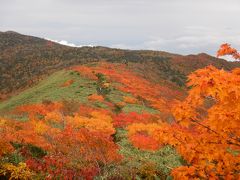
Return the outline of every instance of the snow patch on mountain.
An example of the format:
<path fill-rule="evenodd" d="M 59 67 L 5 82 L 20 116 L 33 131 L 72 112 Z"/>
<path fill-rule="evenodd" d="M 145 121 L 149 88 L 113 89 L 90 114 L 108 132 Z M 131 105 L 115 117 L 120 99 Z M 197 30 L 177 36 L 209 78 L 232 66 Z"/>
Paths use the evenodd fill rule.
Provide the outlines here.
<path fill-rule="evenodd" d="M 77 45 L 73 43 L 71 43 L 65 40 L 55 40 L 48 38 L 43 38 L 45 39 L 49 41 L 50 41 L 63 45 L 73 47 L 87 47 L 85 46 L 90 47 L 96 47 L 93 45 Z"/>

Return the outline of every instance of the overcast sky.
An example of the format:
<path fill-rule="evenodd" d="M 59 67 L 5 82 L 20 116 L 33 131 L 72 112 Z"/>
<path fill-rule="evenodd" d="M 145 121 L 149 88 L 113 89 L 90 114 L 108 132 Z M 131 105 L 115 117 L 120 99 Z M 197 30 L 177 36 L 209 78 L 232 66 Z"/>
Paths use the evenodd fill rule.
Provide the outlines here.
<path fill-rule="evenodd" d="M 25 34 L 56 40 L 63 40 L 76 45 L 98 45 L 122 48 L 135 49 L 145 49 L 160 50 L 183 54 L 194 54 L 204 52 L 214 55 L 220 44 L 226 42 L 230 43 L 236 48 L 240 49 L 240 24 L 239 20 L 240 14 L 240 0 L 0 0 L 0 31 L 12 30 Z"/>

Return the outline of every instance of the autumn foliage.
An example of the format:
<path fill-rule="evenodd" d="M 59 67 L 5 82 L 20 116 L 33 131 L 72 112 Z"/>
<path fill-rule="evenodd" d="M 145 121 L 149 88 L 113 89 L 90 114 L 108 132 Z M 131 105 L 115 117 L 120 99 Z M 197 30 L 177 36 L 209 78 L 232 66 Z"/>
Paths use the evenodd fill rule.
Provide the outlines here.
<path fill-rule="evenodd" d="M 113 116 L 114 121 L 113 122 L 113 123 L 115 127 L 119 127 L 123 128 L 126 127 L 131 124 L 136 123 L 143 123 L 147 124 L 148 123 L 155 122 L 157 121 L 159 117 L 156 115 L 151 114 L 147 113 L 144 113 L 140 114 L 135 112 L 132 112 L 128 113 L 121 113 Z"/>
<path fill-rule="evenodd" d="M 184 177 L 187 179 L 195 178 L 214 179 L 224 178 L 229 179 L 235 179 L 239 178 L 240 163 L 240 156 L 233 153 L 240 150 L 240 135 L 239 131 L 240 123 L 239 119 L 240 105 L 240 100 L 239 96 L 240 90 L 240 77 L 237 69 L 232 72 L 227 72 L 223 70 L 219 70 L 212 66 L 211 66 L 198 70 L 189 76 L 189 81 L 188 85 L 192 87 L 186 100 L 177 104 L 172 110 L 176 120 L 173 124 L 160 123 L 156 124 L 133 124 L 128 127 L 130 140 L 132 140 L 134 145 L 136 144 L 135 135 L 143 132 L 158 142 L 159 145 L 164 145 L 169 144 L 175 147 L 187 162 L 186 166 L 180 167 L 173 170 L 172 173 L 175 179 L 181 179 Z"/>
<path fill-rule="evenodd" d="M 234 48 L 232 48 L 230 44 L 226 43 L 224 45 L 223 43 L 220 47 L 220 48 L 217 53 L 217 57 L 228 55 L 231 55 L 234 59 L 239 60 L 240 60 L 240 53 Z"/>
<path fill-rule="evenodd" d="M 104 100 L 103 96 L 101 95 L 93 94 L 89 96 L 88 99 L 88 100 L 92 101 L 96 101 L 103 102 Z"/>
<path fill-rule="evenodd" d="M 0 177 L 16 179 L 33 179 L 37 177 L 44 179 L 93 179 L 97 177 L 112 179 L 122 179 L 119 174 L 127 171 L 122 167 L 126 162 L 134 165 L 131 169 L 127 169 L 129 179 L 139 178 L 139 172 L 146 177 L 155 177 L 157 167 L 151 161 L 143 163 L 140 169 L 136 169 L 135 164 L 131 162 L 131 158 L 127 159 L 122 155 L 121 150 L 130 153 L 120 146 L 118 131 L 125 131 L 124 144 L 129 143 L 134 152 L 148 152 L 148 156 L 167 145 L 176 149 L 183 159 L 182 166 L 171 168 L 171 175 L 175 179 L 240 179 L 240 174 L 240 92 L 240 69 L 235 69 L 231 71 L 227 71 L 210 66 L 198 70 L 189 75 L 187 85 L 189 89 L 188 94 L 183 101 L 183 94 L 179 92 L 149 81 L 142 76 L 129 70 L 125 64 L 100 63 L 96 66 L 75 66 L 70 69 L 78 72 L 86 78 L 93 80 L 96 87 L 95 93 L 87 96 L 88 104 L 82 104 L 74 100 L 54 102 L 46 100 L 40 103 L 22 105 L 15 108 L 14 114 L 26 116 L 27 121 L 19 121 L 9 117 L 0 117 Z M 219 56 L 230 54 L 235 58 L 239 60 L 239 53 L 227 44 L 223 44 L 218 52 Z M 152 108 L 153 112 L 125 112 L 121 110 L 128 105 L 133 105 Z M 123 93 L 121 101 L 112 102 L 108 96 L 114 88 Z M 107 105 L 106 109 L 88 105 L 92 102 L 97 102 Z M 69 79 L 61 87 L 66 87 L 75 82 Z M 12 162 L 9 160 L 11 156 L 17 157 L 21 160 Z M 118 108 L 122 111 L 113 111 Z"/>
<path fill-rule="evenodd" d="M 71 69 L 80 73 L 84 76 L 92 79 L 97 80 L 96 74 L 101 74 L 105 75 L 108 82 L 119 82 L 113 86 L 114 88 L 127 93 L 131 93 L 134 97 L 124 97 L 124 102 L 129 103 L 138 103 L 145 104 L 156 109 L 161 110 L 161 115 L 165 117 L 169 116 L 171 114 L 170 110 L 173 103 L 175 99 L 181 99 L 184 95 L 182 93 L 176 90 L 173 90 L 169 88 L 164 86 L 160 86 L 159 84 L 155 84 L 147 80 L 140 75 L 135 73 L 130 70 L 123 64 L 113 64 L 103 62 L 98 64 L 98 66 L 93 66 L 89 67 L 83 66 L 76 66 Z"/>
<path fill-rule="evenodd" d="M 67 87 L 74 83 L 74 80 L 71 79 L 66 81 L 60 86 L 63 87 Z"/>
<path fill-rule="evenodd" d="M 28 168 L 35 172 L 40 172 L 45 174 L 47 178 L 66 177 L 67 175 L 70 179 L 74 177 L 81 177 L 90 178 L 101 173 L 99 162 L 103 166 L 110 164 L 118 163 L 121 159 L 121 156 L 117 153 L 118 147 L 112 140 L 111 136 L 115 133 L 112 123 L 112 118 L 103 111 L 90 111 L 87 116 L 81 115 L 81 111 L 76 112 L 73 116 L 67 116 L 63 114 L 62 108 L 63 104 L 59 103 L 52 103 L 47 105 L 42 104 L 36 105 L 27 105 L 18 108 L 18 112 L 27 113 L 29 116 L 30 120 L 26 122 L 21 122 L 9 120 L 1 119 L 0 129 L 1 143 L 1 156 L 14 151 L 12 143 L 20 145 L 20 149 L 21 155 L 25 157 Z M 49 153 L 43 155 L 43 159 L 38 159 L 30 157 L 29 145 L 33 145 Z M 84 110 L 83 114 L 86 115 L 86 111 Z M 51 167 L 54 167 L 54 171 Z"/>
<path fill-rule="evenodd" d="M 124 98 L 124 102 L 131 104 L 137 104 L 138 102 L 138 100 L 136 98 L 127 96 L 125 97 Z"/>

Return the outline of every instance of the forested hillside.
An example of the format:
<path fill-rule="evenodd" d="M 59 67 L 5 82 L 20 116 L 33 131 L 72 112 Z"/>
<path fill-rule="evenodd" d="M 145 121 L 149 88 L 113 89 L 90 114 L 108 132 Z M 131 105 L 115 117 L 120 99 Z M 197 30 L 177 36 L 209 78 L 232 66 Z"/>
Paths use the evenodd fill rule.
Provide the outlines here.
<path fill-rule="evenodd" d="M 133 69 L 152 81 L 164 83 L 173 83 L 179 86 L 184 86 L 186 79 L 186 75 L 195 70 L 211 64 L 216 67 L 228 70 L 239 66 L 239 63 L 231 63 L 224 60 L 214 58 L 206 54 L 184 56 L 156 51 L 139 51 L 114 49 L 103 47 L 87 47 L 77 48 L 65 46 L 39 38 L 30 36 L 22 35 L 15 32 L 10 31 L 6 32 L 0 32 L 0 98 L 5 99 L 9 94 L 28 87 L 37 82 L 46 75 L 70 66 L 92 62 L 104 61 L 111 62 L 116 62 L 126 64 Z"/>

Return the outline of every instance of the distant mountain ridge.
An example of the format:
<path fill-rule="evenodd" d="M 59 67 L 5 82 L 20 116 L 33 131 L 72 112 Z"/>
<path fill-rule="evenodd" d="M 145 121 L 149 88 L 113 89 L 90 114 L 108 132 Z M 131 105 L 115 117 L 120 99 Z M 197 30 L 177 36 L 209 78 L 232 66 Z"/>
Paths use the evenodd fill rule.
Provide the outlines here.
<path fill-rule="evenodd" d="M 0 32 L 0 94 L 3 99 L 6 94 L 10 94 L 19 90 L 30 86 L 36 82 L 44 76 L 61 69 L 70 67 L 74 65 L 95 62 L 104 61 L 116 63 L 124 63 L 126 64 L 135 71 L 138 72 L 146 78 L 161 83 L 169 83 L 178 86 L 183 86 L 186 80 L 186 76 L 193 71 L 211 64 L 219 68 L 230 70 L 236 67 L 240 67 L 240 62 L 230 62 L 210 56 L 206 54 L 191 55 L 185 56 L 160 51 L 138 50 L 127 50 L 110 48 L 98 46 L 96 47 L 71 47 L 58 44 L 41 38 L 19 34 L 19 33 L 11 31 Z"/>

